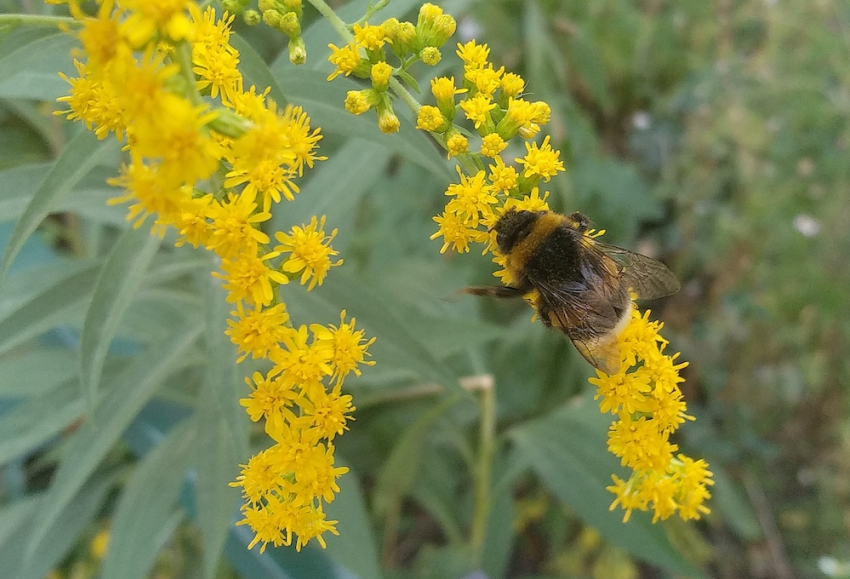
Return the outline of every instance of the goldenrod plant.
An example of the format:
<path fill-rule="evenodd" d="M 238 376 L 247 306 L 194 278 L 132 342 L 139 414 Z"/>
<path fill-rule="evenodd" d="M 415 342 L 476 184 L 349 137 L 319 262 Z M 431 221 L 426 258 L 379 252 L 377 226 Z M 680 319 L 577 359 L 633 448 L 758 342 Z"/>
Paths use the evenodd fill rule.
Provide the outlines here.
<path fill-rule="evenodd" d="M 0 456 L 6 485 L 0 489 L 0 568 L 14 577 L 361 577 L 461 578 L 702 576 L 724 566 L 707 547 L 733 512 L 735 532 L 755 541 L 765 514 L 741 498 L 730 449 L 711 441 L 723 419 L 705 383 L 721 389 L 721 372 L 709 379 L 689 306 L 701 294 L 698 261 L 685 252 L 701 204 L 683 206 L 671 188 L 682 169 L 638 147 L 672 84 L 687 86 L 684 62 L 655 55 L 653 39 L 665 39 L 671 52 L 700 44 L 687 19 L 706 18 L 699 6 L 686 2 L 679 17 L 660 7 L 584 2 L 564 7 L 540 2 L 417 3 L 409 0 L 221 0 L 47 0 L 0 13 L 0 130 L 9 133 L 0 150 L 0 293 Z M 501 227 L 517 214 L 545 216 L 549 228 L 568 227 L 581 248 L 623 246 L 667 263 L 684 290 L 649 305 L 623 288 L 617 309 L 603 302 L 614 361 L 594 358 L 597 334 L 579 340 L 519 273 Z M 463 292 L 523 299 L 512 305 Z M 798 220 L 803 236 L 815 231 L 814 221 Z M 627 276 L 611 261 L 607 276 Z M 741 486 L 755 498 L 752 476 Z M 620 28 L 608 32 L 604 13 Z"/>

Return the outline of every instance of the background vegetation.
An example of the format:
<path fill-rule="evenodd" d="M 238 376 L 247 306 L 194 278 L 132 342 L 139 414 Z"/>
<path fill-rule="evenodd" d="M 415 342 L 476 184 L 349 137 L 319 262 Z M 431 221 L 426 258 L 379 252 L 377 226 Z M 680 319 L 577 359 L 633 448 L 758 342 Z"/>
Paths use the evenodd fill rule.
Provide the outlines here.
<path fill-rule="evenodd" d="M 606 423 L 587 393 L 590 368 L 563 338 L 531 322 L 528 307 L 446 296 L 469 283 L 490 283 L 493 266 L 478 254 L 440 256 L 431 218 L 441 209 L 451 168 L 406 117 L 400 136 L 381 136 L 372 118 L 353 118 L 341 109 L 348 80 L 327 84 L 326 44 L 337 40 L 321 20 L 305 34 L 310 59 L 304 68 L 290 66 L 282 39 L 267 29 L 240 27 L 243 70 L 250 81 L 305 107 L 325 135 L 322 152 L 329 156 L 271 226 L 280 231 L 324 212 L 339 234 L 334 244 L 346 261 L 313 296 L 293 289 L 287 299 L 296 322 L 332 321 L 333 312 L 345 306 L 377 341 L 372 351 L 377 364 L 351 383 L 358 419 L 339 441 L 338 454 L 352 469 L 333 508 L 341 534 L 321 550 L 247 552 L 245 536 L 228 524 L 238 501 L 201 511 L 192 472 L 221 471 L 232 481 L 237 466 L 211 464 L 235 417 L 247 432 L 247 418 L 234 400 L 244 394 L 240 378 L 216 390 L 211 375 L 234 375 L 215 340 L 195 341 L 188 323 L 200 319 L 216 337 L 228 311 L 209 281 L 210 259 L 186 249 L 159 249 L 108 356 L 104 382 L 110 402 L 87 401 L 77 382 L 79 338 L 99 272 L 132 246 L 122 207 L 107 207 L 106 177 L 115 173 L 117 145 L 97 142 L 50 114 L 67 87 L 55 72 L 71 73 L 71 39 L 48 29 L 4 29 L 0 42 L 0 241 L 3 245 L 38 189 L 70 187 L 24 250 L 0 288 L 0 568 L 9 577 L 85 577 L 120 577 L 344 577 L 446 578 L 471 576 L 469 550 L 481 549 L 486 577 L 714 577 L 731 578 L 850 577 L 850 454 L 847 412 L 850 256 L 850 4 L 839 1 L 542 1 L 441 2 L 459 21 L 458 40 L 474 37 L 491 45 L 491 59 L 524 76 L 534 97 L 552 104 L 552 143 L 567 153 L 568 171 L 550 183 L 550 204 L 562 211 L 581 210 L 607 231 L 606 240 L 664 259 L 684 282 L 681 293 L 649 306 L 688 365 L 684 390 L 695 422 L 683 426 L 678 442 L 691 456 L 708 458 L 716 477 L 711 515 L 698 524 L 669 523 L 653 526 L 639 515 L 623 527 L 604 487 L 618 463 L 604 451 Z M 480 474 L 477 396 L 456 394 L 456 379 L 489 376 L 495 381 L 498 439 L 492 465 L 491 513 L 483 545 L 470 544 L 473 481 Z M 2 2 L 3 12 L 47 12 L 39 2 Z M 414 1 L 394 0 L 380 18 L 416 10 Z M 190 433 L 181 419 L 195 412 L 205 417 L 205 430 Z M 433 74 L 461 73 L 449 50 Z M 358 19 L 365 2 L 339 7 L 346 21 Z M 96 540 L 104 529 L 112 529 L 106 564 Z"/>

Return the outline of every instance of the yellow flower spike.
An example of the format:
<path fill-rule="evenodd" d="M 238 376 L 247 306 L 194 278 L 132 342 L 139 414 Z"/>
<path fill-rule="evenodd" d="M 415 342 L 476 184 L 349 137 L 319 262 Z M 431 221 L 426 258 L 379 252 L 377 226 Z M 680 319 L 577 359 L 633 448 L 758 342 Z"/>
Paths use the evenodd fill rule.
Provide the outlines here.
<path fill-rule="evenodd" d="M 300 282 L 303 286 L 309 281 L 308 291 L 312 290 L 316 285 L 321 285 L 331 267 L 342 265 L 342 259 L 334 262 L 330 258 L 339 254 L 329 245 L 337 233 L 336 229 L 326 236 L 324 229 L 326 217 L 322 217 L 320 221 L 314 216 L 309 224 L 300 226 L 294 226 L 289 235 L 278 231 L 274 237 L 280 244 L 273 249 L 277 252 L 290 255 L 281 267 L 284 272 L 295 274 L 302 273 Z"/>

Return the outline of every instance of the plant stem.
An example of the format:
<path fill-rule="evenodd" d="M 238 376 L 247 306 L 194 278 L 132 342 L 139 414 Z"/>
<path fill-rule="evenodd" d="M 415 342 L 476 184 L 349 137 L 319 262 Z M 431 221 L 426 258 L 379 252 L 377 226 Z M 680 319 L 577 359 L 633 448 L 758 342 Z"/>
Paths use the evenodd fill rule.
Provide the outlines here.
<path fill-rule="evenodd" d="M 470 542 L 474 565 L 480 566 L 482 560 L 484 543 L 486 534 L 490 508 L 490 492 L 492 472 L 492 462 L 495 449 L 496 404 L 494 383 L 490 382 L 489 387 L 480 389 L 481 419 L 480 417 L 479 436 L 478 463 L 474 475 L 474 508 Z"/>
<path fill-rule="evenodd" d="M 84 24 L 69 16 L 33 15 L 35 14 L 4 14 L 0 16 L 0 28 L 15 27 L 24 25 L 38 27 L 38 26 L 59 28 L 63 27 L 71 27 L 76 28 L 80 27 Z"/>
<path fill-rule="evenodd" d="M 325 18 L 326 18 L 334 29 L 339 34 L 341 38 L 347 42 L 352 42 L 354 39 L 353 35 L 344 21 L 342 21 L 332 8 L 327 5 L 323 0 L 308 0 L 311 5 Z"/>
<path fill-rule="evenodd" d="M 197 88 L 195 75 L 192 69 L 192 46 L 187 42 L 180 42 L 176 46 L 172 57 L 175 63 L 179 65 L 181 73 L 187 84 L 186 96 L 193 105 L 197 106 L 203 104 L 203 100 Z"/>

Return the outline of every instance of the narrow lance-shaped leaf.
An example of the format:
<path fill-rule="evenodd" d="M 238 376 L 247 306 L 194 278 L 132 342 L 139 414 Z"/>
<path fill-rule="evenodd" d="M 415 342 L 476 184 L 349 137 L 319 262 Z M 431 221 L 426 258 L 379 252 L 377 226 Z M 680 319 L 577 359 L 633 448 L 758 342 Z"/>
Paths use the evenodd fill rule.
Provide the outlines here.
<path fill-rule="evenodd" d="M 207 359 L 205 382 L 200 394 L 198 413 L 201 428 L 197 433 L 195 460 L 196 477 L 197 518 L 204 542 L 204 573 L 207 578 L 212 579 L 239 501 L 239 491 L 227 484 L 235 479 L 239 471 L 239 464 L 247 461 L 247 423 L 249 419 L 239 403 L 240 392 L 247 387 L 241 378 L 236 363 L 237 352 L 229 337 L 224 333 L 232 306 L 226 300 L 226 292 L 222 289 L 220 281 L 205 272 L 197 277 L 205 287 L 205 316 L 206 322 L 205 339 Z"/>
<path fill-rule="evenodd" d="M 125 231 L 110 253 L 99 274 L 82 329 L 80 351 L 80 376 L 90 408 L 95 404 L 97 392 L 104 363 L 110 344 L 123 317 L 142 281 L 149 264 L 160 244 L 160 238 L 150 234 L 146 228 L 131 229 Z"/>
<path fill-rule="evenodd" d="M 148 350 L 132 362 L 127 369 L 119 374 L 106 395 L 101 398 L 95 409 L 93 416 L 70 438 L 62 461 L 54 476 L 43 507 L 37 519 L 27 554 L 28 558 L 35 556 L 48 531 L 115 442 L 177 364 L 201 332 L 201 327 L 196 325 L 174 334 L 171 338 Z"/>
<path fill-rule="evenodd" d="M 94 133 L 87 131 L 82 131 L 69 143 L 48 173 L 16 225 L 0 263 L 0 281 L 5 276 L 12 262 L 28 238 L 53 208 L 58 200 L 69 191 L 96 165 L 102 161 L 104 156 L 118 151 L 119 143 L 113 139 L 98 140 Z"/>
<path fill-rule="evenodd" d="M 607 419 L 598 413 L 595 403 L 585 400 L 584 404 L 566 406 L 546 417 L 529 422 L 511 430 L 509 434 L 533 469 L 552 492 L 572 509 L 584 522 L 593 527 L 608 541 L 625 549 L 635 556 L 679 574 L 691 577 L 700 577 L 699 572 L 679 554 L 671 544 L 662 525 L 653 525 L 646 513 L 634 512 L 626 525 L 622 521 L 622 512 L 608 511 L 614 497 L 605 487 L 611 485 L 611 474 L 623 474 L 619 461 L 606 450 Z"/>
<path fill-rule="evenodd" d="M 194 432 L 198 428 L 197 420 L 187 419 L 170 431 L 166 437 L 141 461 L 119 500 L 113 516 L 109 546 L 101 577 L 105 579 L 131 579 L 148 577 L 155 562 L 159 551 L 172 534 L 183 515 L 177 504 L 178 495 L 189 470 L 196 439 Z"/>

